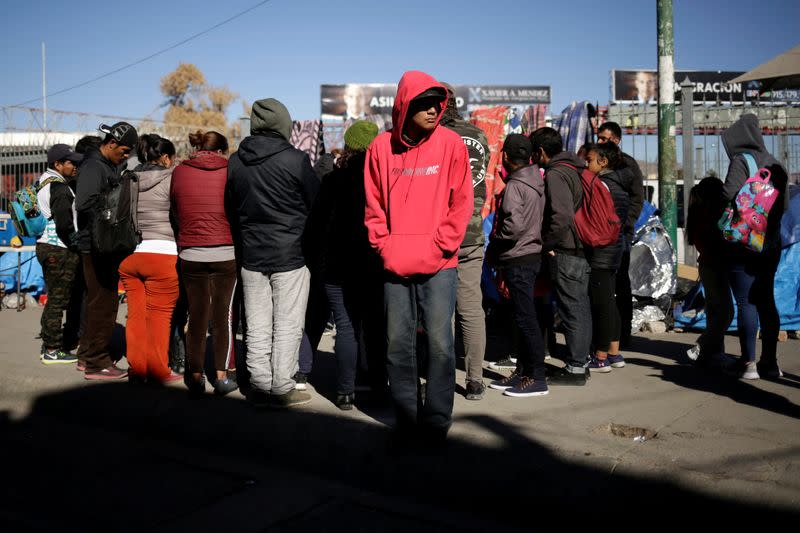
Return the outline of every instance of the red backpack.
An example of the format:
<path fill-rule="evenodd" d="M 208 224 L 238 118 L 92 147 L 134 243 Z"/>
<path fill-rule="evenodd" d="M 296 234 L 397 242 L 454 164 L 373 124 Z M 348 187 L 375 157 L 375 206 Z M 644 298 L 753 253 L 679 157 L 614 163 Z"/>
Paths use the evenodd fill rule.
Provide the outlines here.
<path fill-rule="evenodd" d="M 579 238 L 584 245 L 595 248 L 609 245 L 615 243 L 618 239 L 621 227 L 621 222 L 616 212 L 609 188 L 598 176 L 585 168 L 580 174 L 583 191 L 583 197 L 580 205 L 575 213 L 575 225 Z M 559 164 L 577 170 L 575 166 L 565 163 L 557 163 Z"/>

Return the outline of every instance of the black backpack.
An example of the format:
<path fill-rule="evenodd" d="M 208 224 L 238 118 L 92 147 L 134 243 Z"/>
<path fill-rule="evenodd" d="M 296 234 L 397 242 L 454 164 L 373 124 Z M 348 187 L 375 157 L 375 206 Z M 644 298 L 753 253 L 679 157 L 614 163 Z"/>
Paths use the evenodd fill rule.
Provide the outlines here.
<path fill-rule="evenodd" d="M 95 205 L 92 226 L 92 252 L 99 254 L 130 255 L 142 240 L 137 218 L 139 187 L 138 178 L 134 172 L 125 170 L 118 181 L 114 183 L 109 182 L 105 184 Z"/>

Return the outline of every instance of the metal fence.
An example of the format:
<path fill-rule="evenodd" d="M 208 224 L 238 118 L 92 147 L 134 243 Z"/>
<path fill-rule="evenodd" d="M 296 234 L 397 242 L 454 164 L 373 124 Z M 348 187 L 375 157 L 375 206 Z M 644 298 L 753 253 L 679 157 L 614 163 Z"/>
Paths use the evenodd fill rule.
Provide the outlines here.
<path fill-rule="evenodd" d="M 156 133 L 173 141 L 180 156 L 191 152 L 188 135 L 199 130 L 206 131 L 210 127 L 184 124 L 169 124 L 157 120 L 54 110 L 48 110 L 46 118 L 42 109 L 13 106 L 0 108 L 0 211 L 8 211 L 9 203 L 16 191 L 35 182 L 46 169 L 46 152 L 53 144 L 64 143 L 74 147 L 78 140 L 85 135 L 102 135 L 97 129 L 101 123 L 112 124 L 119 121 L 127 121 L 136 127 L 139 133 Z M 238 144 L 239 128 L 229 130 L 219 129 L 229 135 L 231 145 Z"/>

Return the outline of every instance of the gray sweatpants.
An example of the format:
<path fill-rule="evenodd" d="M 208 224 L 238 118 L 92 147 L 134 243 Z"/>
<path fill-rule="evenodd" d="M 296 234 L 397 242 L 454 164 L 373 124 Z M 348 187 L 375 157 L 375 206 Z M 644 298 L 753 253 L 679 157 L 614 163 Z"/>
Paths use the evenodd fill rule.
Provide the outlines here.
<path fill-rule="evenodd" d="M 293 377 L 298 370 L 298 354 L 303 332 L 309 290 L 310 274 L 305 266 L 292 271 L 272 273 L 255 272 L 242 268 L 241 274 L 246 317 L 248 330 L 246 335 L 247 353 L 246 363 L 251 376 L 251 384 L 254 388 L 270 394 L 279 395 L 288 393 L 296 386 Z"/>

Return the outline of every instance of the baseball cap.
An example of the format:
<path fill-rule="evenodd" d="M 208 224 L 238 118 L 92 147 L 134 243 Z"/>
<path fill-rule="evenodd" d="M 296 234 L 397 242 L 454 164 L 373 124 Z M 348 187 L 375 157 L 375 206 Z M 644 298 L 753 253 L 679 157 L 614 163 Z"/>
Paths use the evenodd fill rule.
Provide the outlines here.
<path fill-rule="evenodd" d="M 138 141 L 138 135 L 135 128 L 130 124 L 126 122 L 118 122 L 110 126 L 105 124 L 101 124 L 98 129 L 101 132 L 107 135 L 111 135 L 119 145 L 131 147 L 135 147 Z"/>
<path fill-rule="evenodd" d="M 532 144 L 527 136 L 520 134 L 509 134 L 506 138 L 503 145 L 502 151 L 515 160 L 526 159 L 530 159 L 532 152 Z"/>
<path fill-rule="evenodd" d="M 48 167 L 52 167 L 53 164 L 58 161 L 68 160 L 77 163 L 83 159 L 83 155 L 75 152 L 66 144 L 55 144 L 47 151 L 47 161 Z"/>
<path fill-rule="evenodd" d="M 447 98 L 447 94 L 446 90 L 441 87 L 431 87 L 415 97 L 411 100 L 420 100 L 430 98 L 437 98 L 443 100 Z"/>

